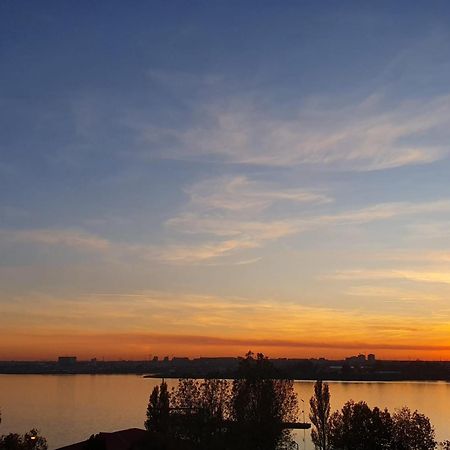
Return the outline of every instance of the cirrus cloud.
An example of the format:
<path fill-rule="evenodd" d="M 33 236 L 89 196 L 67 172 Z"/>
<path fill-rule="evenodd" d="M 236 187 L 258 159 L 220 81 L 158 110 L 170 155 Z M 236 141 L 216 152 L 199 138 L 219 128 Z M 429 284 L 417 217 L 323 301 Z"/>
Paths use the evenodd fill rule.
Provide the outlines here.
<path fill-rule="evenodd" d="M 408 165 L 429 163 L 446 157 L 449 153 L 448 142 L 449 134 L 447 125 L 450 120 L 450 95 L 445 95 L 425 100 L 400 102 L 396 105 L 381 104 L 380 96 L 372 95 L 358 103 L 347 106 L 329 105 L 300 107 L 297 112 L 288 117 L 279 118 L 268 109 L 259 107 L 255 102 L 232 101 L 225 105 L 218 102 L 201 106 L 195 111 L 193 123 L 182 128 L 159 127 L 144 123 L 131 125 L 137 129 L 140 140 L 151 149 L 163 158 L 221 161 L 231 163 L 281 167 L 305 165 L 327 168 L 363 171 L 388 169 Z"/>

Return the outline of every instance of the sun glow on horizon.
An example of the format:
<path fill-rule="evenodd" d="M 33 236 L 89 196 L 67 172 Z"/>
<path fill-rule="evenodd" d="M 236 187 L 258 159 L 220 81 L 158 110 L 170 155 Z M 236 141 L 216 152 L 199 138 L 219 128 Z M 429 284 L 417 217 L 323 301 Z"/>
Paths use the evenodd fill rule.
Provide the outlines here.
<path fill-rule="evenodd" d="M 450 359 L 450 89 L 447 82 L 450 77 L 450 4 L 414 5 L 402 0 L 387 4 L 296 2 L 284 6 L 276 2 L 173 2 L 109 5 L 105 21 L 103 6 L 32 2 L 25 8 L 15 1 L 0 6 L 1 53 L 0 126 L 0 359 L 54 359 L 60 354 L 75 353 L 81 358 L 145 359 L 149 354 L 189 356 L 236 356 L 251 348 L 274 357 L 342 357 L 361 352 L 394 359 Z"/>

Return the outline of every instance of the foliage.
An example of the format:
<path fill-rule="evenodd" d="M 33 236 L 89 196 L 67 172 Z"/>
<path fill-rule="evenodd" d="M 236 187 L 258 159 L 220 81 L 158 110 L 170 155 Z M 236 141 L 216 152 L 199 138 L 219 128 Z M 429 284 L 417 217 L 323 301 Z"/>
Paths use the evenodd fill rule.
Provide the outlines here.
<path fill-rule="evenodd" d="M 192 379 L 180 379 L 177 387 L 169 393 L 166 382 L 155 388 L 150 396 L 147 412 L 146 428 L 152 432 L 152 448 L 185 450 L 270 450 L 295 448 L 291 433 L 282 429 L 285 422 L 296 422 L 298 410 L 297 398 L 292 380 L 283 379 L 267 358 L 262 354 L 253 355 L 250 351 L 240 361 L 238 377 L 231 382 L 217 379 L 196 380 Z M 330 415 L 330 398 L 329 385 L 318 380 L 314 387 L 314 394 L 310 401 L 313 443 L 319 450 L 435 450 L 437 445 L 434 436 L 434 431 L 428 418 L 416 411 L 412 412 L 405 407 L 391 415 L 387 409 L 371 408 L 364 402 L 348 401 L 341 409 Z M 450 450 L 450 441 L 440 443 L 442 450 Z M 32 450 L 25 447 L 17 450 Z M 0 450 L 11 450 L 3 446 Z"/>
<path fill-rule="evenodd" d="M 5 435 L 0 435 L 0 450 L 47 450 L 48 447 L 46 439 L 44 437 L 40 436 L 38 430 L 33 429 L 23 435 L 12 433 Z"/>
<path fill-rule="evenodd" d="M 179 443 L 179 447 L 212 450 L 223 449 L 272 450 L 292 444 L 291 434 L 282 430 L 281 423 L 296 421 L 298 406 L 292 380 L 280 379 L 280 375 L 265 356 L 259 353 L 255 359 L 250 351 L 245 357 L 240 360 L 239 377 L 232 382 L 215 379 L 196 380 L 190 379 L 180 379 L 177 387 L 173 389 L 162 407 L 162 388 L 155 388 L 150 397 L 147 413 L 146 428 L 151 432 L 165 431 L 168 441 L 172 439 Z M 166 427 L 161 427 L 161 416 L 165 417 L 168 410 Z"/>
<path fill-rule="evenodd" d="M 235 424 L 234 432 L 240 437 L 239 448 L 251 448 L 256 450 L 271 449 L 284 445 L 285 447 L 291 443 L 291 435 L 287 432 L 282 432 L 282 422 L 292 422 L 296 420 L 298 410 L 297 397 L 294 391 L 293 380 L 279 379 L 279 375 L 265 356 L 259 352 L 255 359 L 250 351 L 240 362 L 239 378 L 233 380 L 230 410 L 230 418 Z"/>
<path fill-rule="evenodd" d="M 167 384 L 163 381 L 160 386 L 155 386 L 150 396 L 146 414 L 145 428 L 150 431 L 164 433 L 168 431 L 169 423 L 169 418 L 170 396 L 168 390 Z"/>
<path fill-rule="evenodd" d="M 329 437 L 330 449 L 337 450 L 432 450 L 436 448 L 436 442 L 434 438 L 434 431 L 428 418 L 416 411 L 412 412 L 405 407 L 395 412 L 392 416 L 387 409 L 381 410 L 375 407 L 372 411 L 364 401 L 356 403 L 352 401 L 348 401 L 341 410 L 333 413 L 329 420 Z"/>
<path fill-rule="evenodd" d="M 329 421 L 329 434 L 330 448 L 344 450 L 377 450 L 390 449 L 392 422 L 391 416 L 387 410 L 382 411 L 378 408 L 370 409 L 366 403 L 362 401 L 357 403 L 349 400 L 343 407 L 341 411 L 332 414 Z"/>
<path fill-rule="evenodd" d="M 223 429 L 223 424 L 228 416 L 228 407 L 230 391 L 229 383 L 225 380 L 213 379 L 198 380 L 188 379 L 180 379 L 177 387 L 172 391 L 171 398 L 171 430 L 172 434 L 182 439 L 196 443 L 196 448 L 219 448 L 223 443 L 224 434 Z"/>
<path fill-rule="evenodd" d="M 434 438 L 434 430 L 430 422 L 429 418 L 417 411 L 411 412 L 409 408 L 405 407 L 394 413 L 393 418 L 392 449 L 395 450 L 430 450 L 435 449 L 437 444 Z"/>
<path fill-rule="evenodd" d="M 328 430 L 330 411 L 330 396 L 328 384 L 321 381 L 317 381 L 314 386 L 314 394 L 310 401 L 310 419 L 314 427 L 311 432 L 311 438 L 316 448 L 322 450 L 328 450 Z"/>

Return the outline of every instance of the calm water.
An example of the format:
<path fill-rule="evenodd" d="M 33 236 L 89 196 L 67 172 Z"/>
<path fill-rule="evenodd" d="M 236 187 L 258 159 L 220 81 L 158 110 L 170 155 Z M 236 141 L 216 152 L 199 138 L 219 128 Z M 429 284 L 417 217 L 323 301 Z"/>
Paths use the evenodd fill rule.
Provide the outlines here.
<path fill-rule="evenodd" d="M 2 422 L 0 426 L 0 434 L 12 432 L 22 433 L 36 426 L 48 440 L 50 449 L 82 440 L 99 431 L 111 431 L 132 427 L 143 427 L 144 418 L 149 394 L 154 386 L 160 380 L 146 379 L 132 375 L 68 375 L 64 376 L 40 375 L 0 375 L 0 406 L 2 413 Z M 330 384 L 333 409 L 340 408 L 348 399 L 365 400 L 371 406 L 387 407 L 391 410 L 406 405 L 413 409 L 417 409 L 430 417 L 435 427 L 438 440 L 450 439 L 450 383 L 437 382 L 433 383 L 352 383 L 336 382 Z M 308 401 L 312 394 L 313 382 L 296 382 L 298 396 L 306 401 L 305 415 L 308 416 Z M 306 436 L 306 449 L 312 449 L 308 430 Z M 298 440 L 302 449 L 303 432 L 299 432 Z M 176 379 L 168 383 L 176 384 Z"/>

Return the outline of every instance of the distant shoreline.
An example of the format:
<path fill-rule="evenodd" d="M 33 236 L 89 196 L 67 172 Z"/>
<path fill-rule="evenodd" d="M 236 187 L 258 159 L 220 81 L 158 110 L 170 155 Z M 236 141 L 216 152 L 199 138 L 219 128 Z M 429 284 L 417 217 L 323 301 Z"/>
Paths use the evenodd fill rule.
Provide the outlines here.
<path fill-rule="evenodd" d="M 173 358 L 172 360 L 152 361 L 77 361 L 77 359 L 56 361 L 0 361 L 0 374 L 31 375 L 70 375 L 81 374 L 92 375 L 96 374 L 111 375 L 131 374 L 144 376 L 150 378 L 236 378 L 239 358 L 199 358 L 195 359 L 179 358 Z M 368 382 L 423 381 L 450 381 L 450 361 L 421 361 L 355 360 L 351 359 L 341 360 L 309 359 L 272 359 L 271 361 L 278 370 L 280 378 L 287 378 L 304 381 L 320 379 L 330 381 Z"/>

